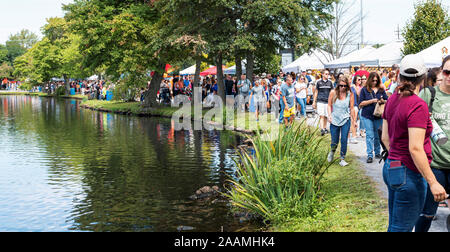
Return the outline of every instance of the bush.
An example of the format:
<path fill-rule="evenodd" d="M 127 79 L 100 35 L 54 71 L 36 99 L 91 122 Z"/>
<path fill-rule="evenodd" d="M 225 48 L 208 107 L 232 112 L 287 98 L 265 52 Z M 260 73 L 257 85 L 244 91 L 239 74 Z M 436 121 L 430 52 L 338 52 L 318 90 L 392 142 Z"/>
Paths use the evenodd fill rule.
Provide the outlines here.
<path fill-rule="evenodd" d="M 331 165 L 327 160 L 327 154 L 329 149 L 317 132 L 304 124 L 300 124 L 286 131 L 282 126 L 277 138 L 272 141 L 266 141 L 264 135 L 257 135 L 250 138 L 254 149 L 254 155 L 244 150 L 240 155 L 240 160 L 236 160 L 238 168 L 237 178 L 230 178 L 231 186 L 227 194 L 234 206 L 241 207 L 254 214 L 259 215 L 267 221 L 276 222 L 295 216 L 313 216 L 317 211 L 320 200 L 320 182 L 324 174 Z"/>

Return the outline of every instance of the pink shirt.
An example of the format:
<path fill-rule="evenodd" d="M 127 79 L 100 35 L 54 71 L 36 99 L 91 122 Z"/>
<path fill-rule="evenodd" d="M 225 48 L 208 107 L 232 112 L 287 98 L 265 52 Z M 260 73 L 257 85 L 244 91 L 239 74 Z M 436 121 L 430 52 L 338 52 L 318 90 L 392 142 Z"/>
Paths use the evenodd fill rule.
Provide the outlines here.
<path fill-rule="evenodd" d="M 430 136 L 433 128 L 426 102 L 416 95 L 414 95 L 407 97 L 401 97 L 399 93 L 395 93 L 388 99 L 383 116 L 383 119 L 387 120 L 388 124 L 390 143 L 389 159 L 401 161 L 406 167 L 415 172 L 419 173 L 418 169 L 416 168 L 409 150 L 409 141 L 408 128 L 421 128 L 426 129 L 426 133 L 424 143 L 424 148 L 429 162 L 431 165 L 432 157 L 432 153 Z"/>

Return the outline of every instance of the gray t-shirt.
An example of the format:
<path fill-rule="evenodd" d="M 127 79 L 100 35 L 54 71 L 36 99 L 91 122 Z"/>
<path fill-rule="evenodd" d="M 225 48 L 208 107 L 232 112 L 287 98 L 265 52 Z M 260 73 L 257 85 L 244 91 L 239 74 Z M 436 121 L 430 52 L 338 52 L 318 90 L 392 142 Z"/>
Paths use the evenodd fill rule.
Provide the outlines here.
<path fill-rule="evenodd" d="M 441 128 L 448 137 L 450 137 L 450 95 L 442 92 L 439 87 L 434 87 L 436 91 L 435 99 L 433 105 L 432 117 Z M 450 170 L 450 140 L 444 145 L 438 145 L 433 141 L 431 141 L 432 149 L 433 160 L 430 167 L 437 169 L 443 169 Z M 431 93 L 427 88 L 422 90 L 419 95 L 429 106 L 431 99 Z"/>
<path fill-rule="evenodd" d="M 293 85 L 291 83 L 290 87 L 289 85 L 284 83 L 281 87 L 281 100 L 282 98 L 282 97 L 286 97 L 286 101 L 289 107 L 290 108 L 291 108 L 295 105 L 294 101 L 295 95 L 295 90 Z"/>
<path fill-rule="evenodd" d="M 255 86 L 252 88 L 252 92 L 254 100 L 254 102 L 261 102 L 265 101 L 264 96 L 263 88 L 260 84 L 259 86 Z"/>

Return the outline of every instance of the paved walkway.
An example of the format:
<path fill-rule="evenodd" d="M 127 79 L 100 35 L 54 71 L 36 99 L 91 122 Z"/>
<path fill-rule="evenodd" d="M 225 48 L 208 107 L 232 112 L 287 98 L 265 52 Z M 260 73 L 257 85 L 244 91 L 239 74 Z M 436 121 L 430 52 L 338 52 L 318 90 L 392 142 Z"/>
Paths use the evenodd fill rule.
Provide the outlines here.
<path fill-rule="evenodd" d="M 360 166 L 366 173 L 377 185 L 377 189 L 381 194 L 384 198 L 388 199 L 388 193 L 387 188 L 384 182 L 382 174 L 383 162 L 378 164 L 379 160 L 374 160 L 374 163 L 370 164 L 366 163 L 367 156 L 366 151 L 366 146 L 364 138 L 357 138 L 357 144 L 348 144 L 348 150 L 352 152 L 357 158 L 358 162 L 360 162 Z M 450 232 L 447 222 L 450 221 L 450 209 L 441 207 L 439 207 L 437 215 L 435 220 L 434 220 L 430 229 L 430 232 Z M 308 125 L 318 125 L 318 117 L 308 118 Z"/>

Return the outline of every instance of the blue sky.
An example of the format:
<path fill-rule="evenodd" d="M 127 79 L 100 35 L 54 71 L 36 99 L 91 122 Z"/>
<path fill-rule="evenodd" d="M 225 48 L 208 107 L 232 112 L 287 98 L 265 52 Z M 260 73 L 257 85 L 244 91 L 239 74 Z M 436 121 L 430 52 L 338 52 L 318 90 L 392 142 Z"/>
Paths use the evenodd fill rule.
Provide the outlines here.
<path fill-rule="evenodd" d="M 62 4 L 70 3 L 74 0 L 0 0 L 0 10 L 2 10 L 0 25 L 0 43 L 3 45 L 10 35 L 18 32 L 22 29 L 28 29 L 40 35 L 40 29 L 46 22 L 46 18 L 57 16 L 61 18 L 64 14 L 61 8 Z M 396 40 L 395 31 L 399 24 L 401 30 L 414 14 L 414 4 L 418 0 L 362 0 L 364 11 L 366 18 L 364 22 L 364 40 L 370 44 L 381 43 L 387 43 Z M 354 8 L 355 13 L 359 13 L 361 0 L 356 0 Z M 450 11 L 450 0 L 441 0 L 442 4 Z M 360 29 L 358 26 L 354 29 Z M 346 1 L 354 1 L 352 0 L 343 0 Z"/>

